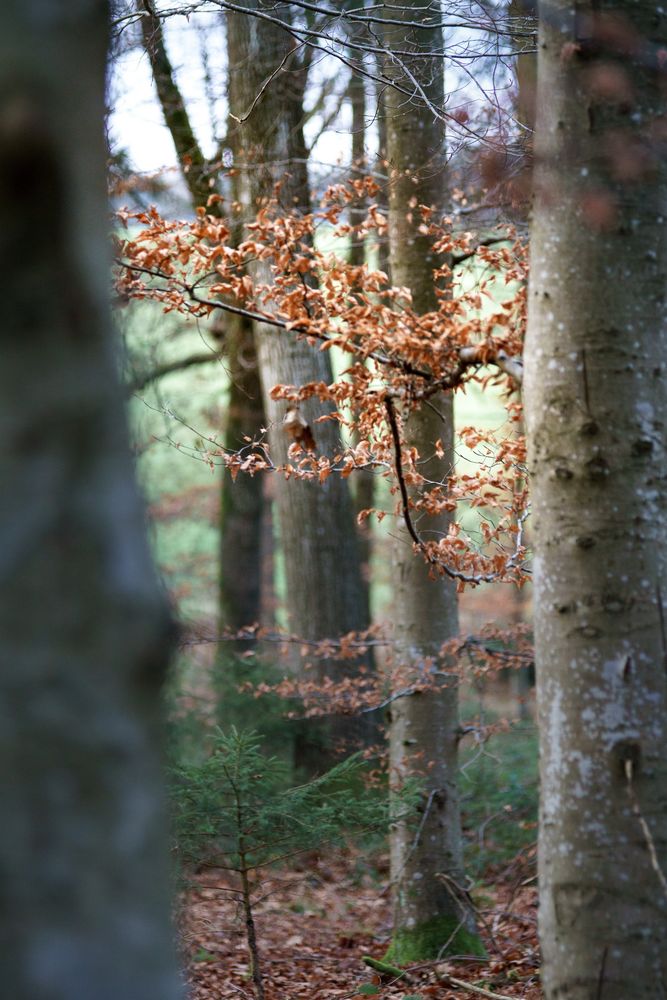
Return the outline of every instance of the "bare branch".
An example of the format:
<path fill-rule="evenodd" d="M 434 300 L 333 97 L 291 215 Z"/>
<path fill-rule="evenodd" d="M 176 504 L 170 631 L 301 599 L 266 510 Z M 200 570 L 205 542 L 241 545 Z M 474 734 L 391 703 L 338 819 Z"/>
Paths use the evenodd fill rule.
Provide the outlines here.
<path fill-rule="evenodd" d="M 150 371 L 132 378 L 126 385 L 127 394 L 132 394 L 142 390 L 152 383 L 170 374 L 185 370 L 191 367 L 222 360 L 223 354 L 218 351 L 209 350 L 205 352 L 201 352 L 160 365 Z"/>

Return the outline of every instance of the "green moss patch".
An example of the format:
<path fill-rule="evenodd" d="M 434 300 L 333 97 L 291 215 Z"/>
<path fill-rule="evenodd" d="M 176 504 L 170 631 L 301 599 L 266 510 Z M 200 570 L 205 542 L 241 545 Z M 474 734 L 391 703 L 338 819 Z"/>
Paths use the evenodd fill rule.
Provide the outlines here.
<path fill-rule="evenodd" d="M 422 961 L 427 961 L 453 954 L 464 954 L 485 957 L 486 953 L 483 943 L 477 934 L 458 926 L 459 920 L 451 916 L 435 917 L 411 928 L 401 928 L 394 931 L 390 946 L 384 957 L 384 961 L 400 965 L 404 965 Z M 449 941 L 446 950 L 440 955 L 442 947 Z"/>

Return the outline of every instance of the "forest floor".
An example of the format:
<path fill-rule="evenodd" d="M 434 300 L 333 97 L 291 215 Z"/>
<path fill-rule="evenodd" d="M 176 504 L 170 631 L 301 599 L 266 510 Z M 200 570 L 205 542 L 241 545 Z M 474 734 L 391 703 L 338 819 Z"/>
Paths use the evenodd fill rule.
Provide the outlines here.
<path fill-rule="evenodd" d="M 537 1000 L 542 997 L 536 927 L 537 902 L 534 847 L 528 849 L 474 890 L 480 928 L 488 953 L 487 961 L 456 959 L 410 968 L 401 982 L 382 980 L 361 961 L 365 954 L 380 960 L 387 947 L 391 928 L 391 911 L 384 864 L 370 870 L 355 850 L 332 856 L 309 856 L 300 871 L 294 868 L 270 874 L 260 888 L 256 912 L 257 932 L 267 1000 L 298 1000 L 302 998 L 351 998 L 361 996 L 407 1000 L 463 1000 L 475 997 L 501 997 Z M 184 896 L 181 920 L 182 942 L 192 1000 L 253 999 L 242 917 L 226 872 L 211 870 L 199 875 Z"/>

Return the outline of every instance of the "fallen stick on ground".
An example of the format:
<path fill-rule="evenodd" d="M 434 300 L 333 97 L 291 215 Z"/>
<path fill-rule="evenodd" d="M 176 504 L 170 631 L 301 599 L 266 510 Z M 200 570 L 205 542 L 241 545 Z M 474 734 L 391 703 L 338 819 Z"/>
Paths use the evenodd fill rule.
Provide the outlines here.
<path fill-rule="evenodd" d="M 448 975 L 445 975 L 440 978 L 448 985 L 465 990 L 474 994 L 495 1000 L 513 1000 L 510 997 L 493 992 Z"/>

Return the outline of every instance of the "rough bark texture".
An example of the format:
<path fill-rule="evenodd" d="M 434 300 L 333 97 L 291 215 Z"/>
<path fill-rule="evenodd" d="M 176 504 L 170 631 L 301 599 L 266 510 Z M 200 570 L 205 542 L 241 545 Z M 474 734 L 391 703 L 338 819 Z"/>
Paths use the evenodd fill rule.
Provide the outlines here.
<path fill-rule="evenodd" d="M 480 950 L 472 916 L 463 899 L 457 903 L 457 888 L 464 885 L 458 788 L 457 737 L 458 719 L 456 678 L 448 675 L 439 690 L 397 699 L 391 706 L 390 752 L 392 773 L 400 781 L 404 775 L 426 772 L 421 812 L 411 821 L 397 824 L 391 835 L 391 869 L 393 888 L 394 932 L 387 958 L 398 963 L 433 959 L 446 944 L 448 953 Z M 403 97 L 388 89 L 386 99 L 388 156 L 391 166 L 389 206 L 390 256 L 393 283 L 411 289 L 414 308 L 422 313 L 437 307 L 432 272 L 437 263 L 429 239 L 417 231 L 422 218 L 408 206 L 411 198 L 435 207 L 442 202 L 444 182 L 444 137 L 442 125 L 420 107 L 406 108 Z M 394 621 L 400 656 L 427 669 L 445 641 L 458 633 L 457 596 L 451 581 L 430 579 L 427 566 L 415 553 L 406 529 L 397 524 L 394 534 Z M 438 414 L 426 406 L 409 417 L 405 433 L 407 443 L 427 459 L 419 468 L 430 481 L 445 478 L 454 464 L 452 396 L 437 399 Z M 435 105 L 442 108 L 444 100 L 441 62 L 415 58 L 411 68 Z M 431 32 L 419 31 L 419 42 L 409 30 L 395 29 L 384 36 L 389 48 L 417 46 L 438 52 L 442 45 L 441 29 L 434 27 Z M 401 6 L 405 18 L 426 18 L 420 1 Z M 428 519 L 427 530 L 447 532 L 448 518 Z M 438 437 L 445 447 L 445 459 L 429 458 Z"/>
<path fill-rule="evenodd" d="M 261 477 L 240 476 L 234 483 L 226 471 L 223 475 L 220 526 L 220 612 L 221 626 L 237 631 L 260 620 L 262 548 L 263 486 Z M 217 201 L 207 207 L 208 197 L 215 189 L 209 163 L 201 148 L 193 128 L 167 52 L 160 18 L 156 15 L 153 0 L 138 0 L 138 8 L 142 13 L 142 33 L 164 119 L 172 140 L 194 208 L 205 205 L 209 214 L 221 215 L 221 204 Z M 247 446 L 247 439 L 258 439 L 265 421 L 252 326 L 242 318 L 229 315 L 216 318 L 214 329 L 224 347 L 230 378 L 229 396 L 223 446 L 230 451 Z M 222 656 L 226 662 L 230 654 L 243 651 L 224 645 Z M 232 197 L 236 198 L 235 183 L 232 179 Z"/>
<path fill-rule="evenodd" d="M 637 2 L 545 4 L 541 11 L 536 158 L 536 187 L 525 386 L 534 507 L 536 652 L 541 740 L 540 917 L 545 995 L 551 1000 L 664 998 L 667 994 L 667 899 L 657 868 L 667 869 L 667 705 L 665 616 L 667 532 L 665 463 L 667 323 L 665 315 L 667 172 L 658 132 L 665 115 L 665 79 L 659 56 L 667 41 L 667 19 L 649 0 Z"/>
<path fill-rule="evenodd" d="M 252 16 L 229 14 L 227 20 L 230 74 L 229 100 L 232 113 L 245 121 L 239 124 L 235 148 L 244 151 L 246 202 L 254 210 L 273 193 L 275 181 L 281 180 L 280 201 L 285 210 L 310 209 L 305 145 L 302 132 L 304 74 L 295 51 L 256 101 L 267 78 L 280 66 L 291 46 L 290 36 L 278 26 Z M 348 483 L 333 474 L 323 485 L 279 478 L 275 483 L 278 529 L 285 568 L 287 613 L 291 630 L 304 637 L 314 639 L 336 636 L 368 626 L 354 517 Z M 273 401 L 269 395 L 273 385 L 333 380 L 328 355 L 263 323 L 255 327 L 272 457 L 276 463 L 285 463 L 290 440 L 281 427 L 286 403 Z M 319 453 L 334 455 L 341 446 L 335 423 L 314 424 L 324 410 L 315 400 L 303 405 L 302 414 L 312 427 Z M 320 660 L 317 674 L 341 673 L 341 665 Z M 334 731 L 358 736 L 360 725 L 343 723 Z M 270 281 L 269 272 L 261 280 Z"/>
<path fill-rule="evenodd" d="M 6 0 L 0 18 L 0 264 L 4 288 L 0 303 L 0 479 L 3 485 L 0 524 L 0 782 L 3 818 L 0 828 L 0 943 L 3 994 L 15 1000 L 171 1000 L 179 995 L 171 950 L 164 818 L 155 740 L 159 691 L 167 660 L 169 617 L 148 554 L 142 513 L 134 483 L 107 307 L 108 260 L 103 128 L 107 6 L 97 0 Z"/>

